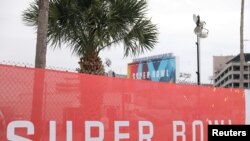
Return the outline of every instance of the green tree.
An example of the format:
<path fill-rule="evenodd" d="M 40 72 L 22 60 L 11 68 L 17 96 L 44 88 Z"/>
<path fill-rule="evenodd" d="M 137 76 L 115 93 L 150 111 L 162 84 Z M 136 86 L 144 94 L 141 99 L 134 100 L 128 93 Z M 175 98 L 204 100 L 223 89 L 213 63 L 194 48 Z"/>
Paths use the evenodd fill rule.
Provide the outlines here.
<path fill-rule="evenodd" d="M 157 42 L 157 37 L 158 33 L 156 25 L 151 23 L 151 19 L 146 18 L 147 6 L 147 0 L 50 0 L 49 5 L 48 35 L 48 41 L 55 47 L 61 47 L 60 43 L 65 43 L 71 48 L 73 53 L 77 54 L 80 58 L 79 63 L 81 67 L 81 72 L 92 74 L 103 75 L 104 73 L 104 68 L 101 60 L 99 56 L 99 52 L 114 45 L 123 43 L 124 47 L 124 56 L 126 57 L 130 55 L 138 55 L 154 48 L 154 46 Z M 38 5 L 37 0 L 28 7 L 28 9 L 23 12 L 23 19 L 29 26 L 37 26 Z"/>

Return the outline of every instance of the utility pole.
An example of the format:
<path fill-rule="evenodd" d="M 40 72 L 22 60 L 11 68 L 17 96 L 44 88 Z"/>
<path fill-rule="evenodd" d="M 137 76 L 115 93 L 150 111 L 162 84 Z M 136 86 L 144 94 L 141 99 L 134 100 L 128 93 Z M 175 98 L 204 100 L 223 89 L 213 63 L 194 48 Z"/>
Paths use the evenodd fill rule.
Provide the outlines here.
<path fill-rule="evenodd" d="M 241 16 L 240 20 L 241 18 L 240 23 L 240 83 L 239 87 L 242 88 L 244 88 L 244 65 L 245 61 L 244 50 L 244 0 L 241 0 Z"/>

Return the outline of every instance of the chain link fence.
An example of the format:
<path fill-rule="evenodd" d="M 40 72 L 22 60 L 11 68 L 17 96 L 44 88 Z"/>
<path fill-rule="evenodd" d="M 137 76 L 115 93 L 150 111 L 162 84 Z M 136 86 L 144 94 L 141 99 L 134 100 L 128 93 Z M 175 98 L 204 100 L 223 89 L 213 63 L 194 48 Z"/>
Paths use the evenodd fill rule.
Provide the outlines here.
<path fill-rule="evenodd" d="M 214 93 L 222 102 L 217 102 L 218 110 L 228 106 L 237 103 L 232 106 L 244 106 L 242 102 L 244 94 L 238 90 L 224 89 L 217 89 L 200 86 L 201 87 L 187 85 L 197 85 L 197 83 L 184 80 L 177 80 L 178 85 L 159 83 L 152 83 L 148 81 L 138 81 L 115 78 L 90 75 L 76 73 L 70 69 L 54 67 L 49 70 L 39 69 L 33 69 L 34 65 L 30 64 L 2 61 L 0 64 L 0 123 L 4 129 L 10 121 L 23 120 L 31 120 L 34 124 L 36 135 L 43 141 L 49 140 L 49 128 L 51 120 L 56 121 L 56 128 L 58 137 L 57 140 L 65 140 L 66 125 L 66 121 L 74 121 L 73 129 L 75 141 L 83 140 L 83 126 L 85 120 L 95 120 L 102 121 L 107 129 L 108 133 L 112 133 L 113 129 L 113 123 L 108 121 L 122 120 L 125 119 L 130 120 L 132 125 L 132 130 L 137 129 L 135 121 L 149 119 L 164 122 L 169 115 L 177 115 L 180 117 L 190 115 L 190 117 L 185 117 L 189 120 L 199 116 L 205 119 L 207 113 L 213 114 L 216 106 L 214 103 Z M 185 108 L 193 114 L 183 113 Z M 199 106 L 203 104 L 204 111 L 200 111 Z M 234 113 L 238 118 L 244 114 Z M 1 118 L 5 120 L 6 126 L 1 122 Z M 2 131 L 0 124 L 0 133 L 4 133 L 6 130 Z M 20 135 L 27 135 L 25 131 Z M 216 113 L 221 116 L 221 111 Z M 0 141 L 6 141 L 0 137 Z M 227 111 L 232 110 L 228 107 Z M 197 107 L 196 111 L 192 110 Z M 62 70 L 60 71 L 52 71 L 54 70 Z M 106 140 L 113 140 L 112 138 Z"/>
<path fill-rule="evenodd" d="M 35 66 L 34 64 L 28 63 L 18 62 L 2 60 L 1 62 L 0 60 L 0 64 L 7 65 L 22 67 L 29 68 L 34 68 Z M 77 68 L 58 67 L 54 66 L 46 66 L 46 69 L 59 71 L 70 72 L 78 73 L 78 72 Z M 178 84 L 196 85 L 198 84 L 196 83 L 198 82 L 187 79 L 177 79 L 176 82 Z M 125 74 L 115 74 L 115 78 L 116 77 L 123 78 L 127 78 L 127 75 Z M 211 80 L 211 83 L 201 83 L 201 85 L 206 86 L 213 86 L 213 82 Z M 106 76 L 110 76 L 114 77 L 114 76 L 109 74 L 111 72 L 106 72 L 105 74 Z"/>
<path fill-rule="evenodd" d="M 0 60 L 0 64 L 5 65 L 15 66 L 20 67 L 31 68 L 35 68 L 35 65 L 31 63 L 18 62 L 10 61 L 2 60 L 1 62 Z M 78 72 L 76 67 L 75 69 L 73 68 L 62 67 L 52 66 L 48 65 L 47 67 L 46 65 L 46 69 L 53 70 L 61 71 L 70 72 Z"/>

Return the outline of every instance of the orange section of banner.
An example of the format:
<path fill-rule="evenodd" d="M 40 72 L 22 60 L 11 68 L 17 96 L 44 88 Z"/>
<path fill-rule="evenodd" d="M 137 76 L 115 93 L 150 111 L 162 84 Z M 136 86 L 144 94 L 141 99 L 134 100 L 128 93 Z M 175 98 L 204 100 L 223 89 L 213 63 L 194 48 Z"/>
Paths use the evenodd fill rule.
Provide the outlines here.
<path fill-rule="evenodd" d="M 0 65 L 0 139 L 16 140 L 23 141 L 32 140 L 36 141 L 40 140 L 45 141 L 103 141 L 117 141 L 122 140 L 141 141 L 145 140 L 160 141 L 172 141 L 191 140 L 194 138 L 198 141 L 203 140 L 207 141 L 207 124 L 245 124 L 245 99 L 243 90 L 239 89 L 229 89 L 177 84 L 153 82 L 140 80 L 125 79 L 88 75 L 84 74 L 60 72 L 56 71 L 37 69 L 31 69 L 19 67 Z"/>

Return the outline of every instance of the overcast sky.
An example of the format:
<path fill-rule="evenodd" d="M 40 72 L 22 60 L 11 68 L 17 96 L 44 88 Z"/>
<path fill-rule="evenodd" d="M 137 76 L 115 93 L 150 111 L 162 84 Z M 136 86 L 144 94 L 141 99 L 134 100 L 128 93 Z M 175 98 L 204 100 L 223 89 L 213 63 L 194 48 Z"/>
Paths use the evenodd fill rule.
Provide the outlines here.
<path fill-rule="evenodd" d="M 153 23 L 157 24 L 159 31 L 159 42 L 153 50 L 138 57 L 142 57 L 166 53 L 172 53 L 179 57 L 179 68 L 180 72 L 190 73 L 191 77 L 188 81 L 196 81 L 196 76 L 195 72 L 197 71 L 196 58 L 196 37 L 193 31 L 195 27 L 193 20 L 193 14 L 199 14 L 202 20 L 206 22 L 205 28 L 209 29 L 209 37 L 201 40 L 201 83 L 210 83 L 209 77 L 212 76 L 213 64 L 213 56 L 224 55 L 238 55 L 240 46 L 239 40 L 240 18 L 240 8 L 241 0 L 148 0 L 148 16 L 152 18 Z M 7 61 L 30 64 L 34 64 L 36 39 L 36 31 L 31 27 L 25 26 L 22 20 L 21 14 L 29 5 L 32 0 L 0 0 L 0 62 Z M 63 68 L 69 68 L 74 69 L 78 67 L 78 58 L 70 53 L 70 50 L 65 48 L 53 50 L 49 46 L 47 54 L 47 65 Z M 131 62 L 133 57 L 123 58 L 123 46 L 116 46 L 101 53 L 102 59 L 109 58 L 113 61 L 111 67 L 116 73 L 127 74 L 127 63 Z M 250 7 L 249 0 L 245 0 L 245 20 L 244 39 L 250 39 Z M 250 52 L 250 42 L 245 41 L 245 52 Z"/>

